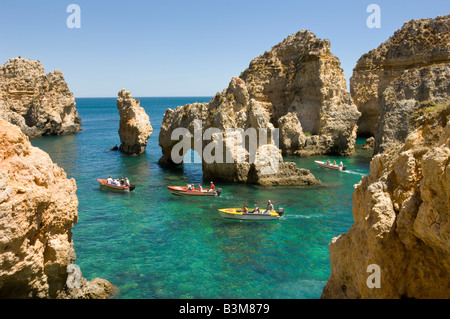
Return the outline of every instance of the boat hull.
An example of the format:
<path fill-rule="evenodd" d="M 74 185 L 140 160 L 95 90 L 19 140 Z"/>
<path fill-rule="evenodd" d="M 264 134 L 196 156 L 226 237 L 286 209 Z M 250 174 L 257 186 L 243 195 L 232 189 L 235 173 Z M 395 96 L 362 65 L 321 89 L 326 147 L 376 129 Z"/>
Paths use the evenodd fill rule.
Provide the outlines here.
<path fill-rule="evenodd" d="M 230 208 L 226 209 L 220 209 L 218 210 L 221 216 L 224 218 L 243 220 L 276 220 L 281 218 L 281 214 L 280 216 L 276 211 L 273 211 L 269 213 L 253 213 L 253 210 L 249 210 L 249 213 L 243 213 L 242 210 L 234 208 Z"/>
<path fill-rule="evenodd" d="M 134 190 L 134 186 L 121 186 L 110 184 L 108 184 L 106 180 L 102 179 L 97 179 L 97 180 L 99 183 L 100 187 L 113 191 L 120 192 L 130 192 Z"/>
<path fill-rule="evenodd" d="M 200 197 L 213 197 L 220 196 L 220 192 L 216 190 L 212 191 L 205 190 L 201 191 L 199 189 L 195 189 L 191 191 L 188 190 L 187 187 L 173 186 L 167 186 L 171 193 L 175 195 L 183 196 Z"/>
<path fill-rule="evenodd" d="M 320 166 L 320 167 L 333 170 L 342 171 L 346 169 L 346 166 L 340 167 L 342 166 L 330 164 L 329 165 L 324 162 L 318 161 L 314 161 L 316 165 Z"/>

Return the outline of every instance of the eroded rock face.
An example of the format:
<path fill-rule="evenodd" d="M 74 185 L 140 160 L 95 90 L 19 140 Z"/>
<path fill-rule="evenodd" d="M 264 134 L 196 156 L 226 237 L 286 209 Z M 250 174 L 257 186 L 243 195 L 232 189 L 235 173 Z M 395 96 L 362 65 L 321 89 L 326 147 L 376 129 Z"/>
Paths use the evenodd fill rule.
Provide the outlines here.
<path fill-rule="evenodd" d="M 31 146 L 28 137 L 23 134 L 18 127 L 0 119 L 0 298 L 62 298 L 68 294 L 77 292 L 80 298 L 87 298 L 86 294 L 78 293 L 83 289 L 89 290 L 92 285 L 97 286 L 100 280 L 111 292 L 116 290 L 107 280 L 98 279 L 94 282 L 87 282 L 84 278 L 79 290 L 66 288 L 67 267 L 73 264 L 76 258 L 73 246 L 71 229 L 78 219 L 76 189 L 75 179 L 68 179 L 64 171 L 52 162 L 48 154 L 37 148 Z"/>
<path fill-rule="evenodd" d="M 290 113 L 296 115 L 301 127 L 295 134 L 300 133 L 302 143 L 291 143 L 289 149 L 286 144 L 282 149 L 285 154 L 311 155 L 316 154 L 333 154 L 346 155 L 353 154 L 357 128 L 356 123 L 360 115 L 347 90 L 345 77 L 338 58 L 330 52 L 330 41 L 318 39 L 311 31 L 303 30 L 288 37 L 282 42 L 252 61 L 249 66 L 240 76 L 247 88 L 249 99 L 254 99 L 269 114 L 270 122 L 277 127 L 277 122 L 283 117 Z"/>
<path fill-rule="evenodd" d="M 202 164 L 203 176 L 205 180 L 252 183 L 263 185 L 313 185 L 321 183 L 307 170 L 297 168 L 295 163 L 285 163 L 272 135 L 271 131 L 275 127 L 269 122 L 270 116 L 266 109 L 258 102 L 253 99 L 249 100 L 245 89 L 245 83 L 239 77 L 233 77 L 229 87 L 221 94 L 217 94 L 210 103 L 196 103 L 178 107 L 174 110 L 168 109 L 165 114 L 161 128 L 159 140 L 163 155 L 159 162 L 162 166 L 174 166 L 174 158 L 172 153 L 179 141 L 179 135 L 175 133 L 178 128 L 185 128 L 189 132 L 187 138 L 192 148 L 202 155 Z M 245 135 L 242 143 L 234 142 L 227 144 L 227 139 L 233 139 L 237 130 L 241 130 L 246 135 L 249 131 L 248 138 L 256 143 L 247 142 Z M 177 150 L 176 155 L 181 152 L 183 156 L 189 149 Z"/>
<path fill-rule="evenodd" d="M 123 89 L 118 93 L 117 106 L 120 116 L 120 127 L 118 132 L 120 137 L 121 143 L 119 149 L 126 154 L 135 155 L 140 155 L 145 151 L 148 139 L 151 135 L 153 131 L 149 118 L 144 109 L 140 105 L 139 100 L 134 99 L 129 92 Z"/>
<path fill-rule="evenodd" d="M 59 70 L 46 74 L 42 65 L 39 61 L 33 61 L 26 58 L 19 57 L 8 60 L 5 64 L 0 67 L 0 118 L 5 120 L 20 127 L 23 133 L 30 137 L 35 137 L 43 135 L 60 135 L 76 133 L 81 131 L 81 120 L 76 109 L 75 98 L 68 88 L 67 84 L 64 80 L 63 73 Z"/>
<path fill-rule="evenodd" d="M 413 119 L 418 116 L 422 110 L 434 105 L 446 104 L 450 91 L 450 63 L 446 65 L 442 64 L 423 68 L 418 68 L 406 71 L 398 78 L 392 81 L 383 93 L 381 100 L 381 114 L 378 121 L 378 133 L 375 138 L 374 151 L 376 154 L 384 151 L 396 144 L 403 143 L 408 135 L 413 129 Z"/>
<path fill-rule="evenodd" d="M 350 81 L 350 86 L 352 98 L 362 115 L 358 122 L 359 133 L 376 136 L 375 153 L 381 152 L 385 149 L 383 137 L 393 141 L 393 136 L 397 135 L 396 141 L 403 142 L 409 131 L 403 124 L 399 129 L 401 133 L 392 132 L 392 128 L 386 130 L 387 126 L 391 126 L 405 121 L 400 116 L 410 114 L 412 109 L 417 108 L 419 104 L 427 99 L 437 99 L 445 90 L 448 95 L 448 69 L 450 65 L 450 15 L 433 19 L 423 19 L 406 22 L 401 29 L 397 30 L 392 37 L 375 49 L 363 55 L 358 61 Z M 395 99 L 401 99 L 397 103 Z"/>
<path fill-rule="evenodd" d="M 354 153 L 354 147 L 357 129 L 356 122 L 360 115 L 346 90 L 346 81 L 338 59 L 330 53 L 330 41 L 318 39 L 309 31 L 302 31 L 290 36 L 267 52 L 253 60 L 245 71 L 238 77 L 233 77 L 228 87 L 218 94 L 208 103 L 196 103 L 179 107 L 174 110 L 168 109 L 164 117 L 159 138 L 163 154 L 160 164 L 171 164 L 171 152 L 178 140 L 172 140 L 172 132 L 177 128 L 188 128 L 192 136 L 194 120 L 200 120 L 203 131 L 213 127 L 223 133 L 232 128 L 245 130 L 252 129 L 279 130 L 280 137 L 278 147 L 282 154 L 289 155 L 335 154 L 346 155 Z M 303 176 L 298 183 L 304 183 L 306 175 L 308 183 L 314 183 L 312 178 L 304 171 L 292 171 L 292 165 L 277 165 L 284 168 L 283 178 L 264 178 L 260 173 L 259 163 L 238 163 L 207 163 L 203 161 L 203 177 L 226 180 L 264 183 L 269 180 L 290 183 L 293 179 L 286 176 Z M 246 146 L 232 152 L 232 158 L 243 156 L 247 159 L 257 153 Z M 204 147 L 213 140 L 220 144 L 219 137 L 213 134 L 207 142 L 196 141 Z M 275 154 L 274 148 L 272 167 L 275 162 L 282 164 L 281 154 Z M 193 137 L 192 146 L 196 143 Z"/>
<path fill-rule="evenodd" d="M 362 179 L 356 187 L 353 197 L 353 208 L 354 224 L 348 232 L 333 239 L 330 245 L 330 254 L 332 273 L 323 291 L 322 298 L 450 298 L 450 103 L 446 108 L 438 107 L 435 112 L 423 115 L 417 121 L 418 128 L 408 135 L 403 145 L 391 148 L 385 152 L 374 157 L 370 166 L 370 174 Z M 369 288 L 367 281 L 372 272 L 367 272 L 368 265 L 377 264 L 380 268 L 380 288 Z"/>

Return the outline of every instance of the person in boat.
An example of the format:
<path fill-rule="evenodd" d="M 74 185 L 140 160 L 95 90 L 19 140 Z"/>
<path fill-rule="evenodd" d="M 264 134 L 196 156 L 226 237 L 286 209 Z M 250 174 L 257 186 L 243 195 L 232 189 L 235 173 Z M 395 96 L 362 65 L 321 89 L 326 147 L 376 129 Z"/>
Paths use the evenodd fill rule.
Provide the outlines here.
<path fill-rule="evenodd" d="M 190 191 L 192 191 L 192 185 L 190 184 L 187 185 L 187 190 Z"/>
<path fill-rule="evenodd" d="M 201 184 L 198 184 L 200 192 L 203 192 L 203 188 L 202 188 Z"/>
<path fill-rule="evenodd" d="M 107 180 L 107 184 L 113 184 L 113 180 L 110 175 Z"/>
<path fill-rule="evenodd" d="M 326 164 L 329 165 L 330 165 L 330 160 L 328 159 Z"/>
<path fill-rule="evenodd" d="M 249 213 L 248 208 L 245 203 L 243 203 L 243 207 L 242 212 L 244 213 L 248 213 L 248 211 Z"/>
<path fill-rule="evenodd" d="M 209 192 L 213 192 L 215 188 L 215 186 L 211 180 L 209 191 Z"/>
<path fill-rule="evenodd" d="M 342 169 L 343 165 L 342 159 L 339 164 L 339 165 Z"/>
<path fill-rule="evenodd" d="M 129 188 L 130 184 L 130 183 L 127 177 L 126 176 L 125 182 L 125 186 L 128 186 Z"/>
<path fill-rule="evenodd" d="M 274 206 L 272 204 L 270 200 L 269 200 L 265 211 L 263 212 L 265 213 L 269 213 L 274 210 Z"/>
<path fill-rule="evenodd" d="M 121 177 L 120 182 L 120 186 L 125 186 L 125 181 L 123 177 Z"/>
<path fill-rule="evenodd" d="M 259 214 L 260 213 L 260 209 L 258 205 L 256 203 L 255 206 L 254 212 L 255 214 Z"/>
<path fill-rule="evenodd" d="M 119 186 L 119 180 L 117 179 L 115 179 L 113 183 L 114 185 Z"/>
<path fill-rule="evenodd" d="M 333 160 L 333 165 L 337 166 L 335 165 L 337 165 L 335 160 Z"/>

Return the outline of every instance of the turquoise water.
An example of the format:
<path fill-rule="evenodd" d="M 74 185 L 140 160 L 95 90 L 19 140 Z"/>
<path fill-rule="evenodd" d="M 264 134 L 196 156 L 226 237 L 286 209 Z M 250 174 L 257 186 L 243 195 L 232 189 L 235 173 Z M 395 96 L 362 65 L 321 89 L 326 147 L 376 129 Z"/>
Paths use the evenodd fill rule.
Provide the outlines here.
<path fill-rule="evenodd" d="M 215 184 L 224 190 L 219 198 L 188 198 L 171 195 L 166 186 L 202 182 L 201 164 L 186 164 L 184 168 L 173 171 L 164 170 L 156 164 L 162 153 L 158 144 L 159 127 L 166 109 L 194 102 L 207 102 L 211 97 L 173 98 L 140 98 L 141 104 L 149 115 L 154 131 L 149 140 L 146 152 L 138 157 L 128 156 L 108 149 L 120 142 L 118 135 L 119 117 L 115 98 L 77 99 L 77 107 L 83 122 L 83 131 L 75 135 L 31 139 L 32 144 L 48 152 L 55 162 L 77 181 L 79 205 L 79 220 L 72 230 L 77 256 L 76 264 L 81 267 L 84 277 L 89 280 L 98 277 L 107 279 L 121 290 L 118 298 L 166 298 L 319 298 L 330 274 L 328 245 L 332 238 L 348 230 L 353 223 L 352 210 L 353 187 L 369 170 L 370 154 L 359 149 L 364 141 L 358 140 L 358 156 L 343 159 L 349 169 L 348 173 L 329 171 L 315 166 L 313 160 L 322 158 L 287 158 L 312 172 L 324 185 L 316 187 L 264 187 L 252 185 Z M 273 221 L 239 221 L 223 219 L 216 210 L 220 208 L 241 206 L 244 201 L 248 206 L 258 203 L 263 208 L 270 198 L 276 207 L 284 207 L 285 213 L 282 219 Z M 137 189 L 131 193 L 113 193 L 99 188 L 96 178 L 105 178 L 109 175 L 128 177 Z M 203 181 L 205 187 L 210 181 Z"/>

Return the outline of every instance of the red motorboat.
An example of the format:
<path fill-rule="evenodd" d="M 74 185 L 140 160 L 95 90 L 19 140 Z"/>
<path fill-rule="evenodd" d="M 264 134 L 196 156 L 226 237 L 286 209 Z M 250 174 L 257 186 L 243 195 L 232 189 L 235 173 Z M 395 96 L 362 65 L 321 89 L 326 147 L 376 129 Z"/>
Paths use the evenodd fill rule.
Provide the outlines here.
<path fill-rule="evenodd" d="M 135 189 L 135 185 L 125 186 L 116 185 L 112 184 L 109 184 L 106 179 L 97 179 L 97 180 L 102 188 L 103 187 L 107 189 L 122 192 L 130 192 L 134 190 Z"/>
<path fill-rule="evenodd" d="M 185 196 L 210 197 L 220 196 L 222 189 L 220 188 L 215 188 L 214 190 L 204 189 L 200 190 L 200 188 L 192 188 L 192 190 L 189 190 L 187 186 L 167 186 L 167 187 L 171 192 L 172 194 L 177 195 Z"/>

